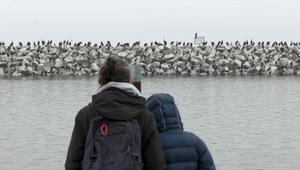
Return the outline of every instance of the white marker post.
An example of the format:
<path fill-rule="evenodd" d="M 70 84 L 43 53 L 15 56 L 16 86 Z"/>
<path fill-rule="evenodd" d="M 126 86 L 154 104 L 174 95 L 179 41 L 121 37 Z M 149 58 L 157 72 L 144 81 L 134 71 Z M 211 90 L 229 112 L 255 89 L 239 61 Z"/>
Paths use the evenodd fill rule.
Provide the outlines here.
<path fill-rule="evenodd" d="M 194 44 L 197 45 L 202 45 L 205 41 L 205 37 L 203 36 L 198 36 L 196 32 L 194 39 Z"/>

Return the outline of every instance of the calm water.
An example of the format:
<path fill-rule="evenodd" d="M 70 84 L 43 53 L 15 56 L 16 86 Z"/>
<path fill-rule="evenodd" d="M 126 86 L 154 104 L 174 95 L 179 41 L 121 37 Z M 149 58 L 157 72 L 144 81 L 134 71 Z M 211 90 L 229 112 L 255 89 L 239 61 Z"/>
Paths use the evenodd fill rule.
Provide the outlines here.
<path fill-rule="evenodd" d="M 165 92 L 172 94 L 177 102 L 186 130 L 194 132 L 204 140 L 209 148 L 215 161 L 217 168 L 221 170 L 277 170 L 300 169 L 300 77 L 208 77 L 202 78 L 145 78 L 142 85 L 143 95 L 147 97 L 152 93 Z M 91 100 L 91 96 L 97 88 L 96 78 L 67 79 L 23 79 L 0 79 L 0 170 L 63 170 L 66 153 L 74 123 L 74 118 L 80 108 L 86 105 Z"/>

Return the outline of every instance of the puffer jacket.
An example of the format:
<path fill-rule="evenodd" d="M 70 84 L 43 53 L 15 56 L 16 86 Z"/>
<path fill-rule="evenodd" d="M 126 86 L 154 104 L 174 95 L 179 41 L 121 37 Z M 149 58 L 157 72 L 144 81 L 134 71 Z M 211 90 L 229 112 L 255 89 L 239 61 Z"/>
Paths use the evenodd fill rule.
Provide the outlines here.
<path fill-rule="evenodd" d="M 178 110 L 173 97 L 167 94 L 155 94 L 147 99 L 146 104 L 146 108 L 153 113 L 155 117 L 158 130 L 160 134 L 160 138 L 165 152 L 165 157 L 167 166 L 166 170 L 216 170 L 213 159 L 207 147 L 203 141 L 198 137 L 192 133 L 186 132 L 183 129 L 183 124 Z"/>

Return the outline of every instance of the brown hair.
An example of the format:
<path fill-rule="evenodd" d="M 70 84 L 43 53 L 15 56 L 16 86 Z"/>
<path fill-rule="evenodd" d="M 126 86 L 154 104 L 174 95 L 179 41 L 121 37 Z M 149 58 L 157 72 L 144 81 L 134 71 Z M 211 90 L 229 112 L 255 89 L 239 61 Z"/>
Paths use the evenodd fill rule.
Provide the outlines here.
<path fill-rule="evenodd" d="M 120 58 L 116 56 L 109 56 L 104 63 L 101 68 L 99 74 L 100 76 L 98 81 L 101 86 L 106 84 L 112 81 L 117 82 L 130 82 L 130 71 L 129 66 L 125 61 Z"/>

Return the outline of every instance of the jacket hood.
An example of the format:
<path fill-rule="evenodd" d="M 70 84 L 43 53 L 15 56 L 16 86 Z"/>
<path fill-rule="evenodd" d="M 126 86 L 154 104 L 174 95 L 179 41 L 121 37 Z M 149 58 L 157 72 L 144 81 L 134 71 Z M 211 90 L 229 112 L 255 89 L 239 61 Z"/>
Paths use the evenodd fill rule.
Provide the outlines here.
<path fill-rule="evenodd" d="M 110 87 L 92 96 L 92 99 L 91 108 L 95 114 L 111 119 L 118 120 L 128 120 L 133 118 L 137 116 L 141 113 L 145 111 L 145 101 L 144 97 L 139 96 L 135 94 L 115 87 Z"/>
<path fill-rule="evenodd" d="M 174 99 L 171 95 L 167 94 L 159 93 L 161 94 L 154 94 L 147 99 L 146 104 L 146 108 L 154 114 L 159 133 L 160 132 L 162 132 L 174 129 L 179 129 L 183 130 L 183 126 L 179 112 L 174 100 Z"/>

